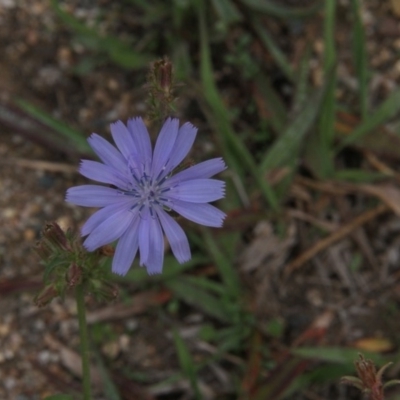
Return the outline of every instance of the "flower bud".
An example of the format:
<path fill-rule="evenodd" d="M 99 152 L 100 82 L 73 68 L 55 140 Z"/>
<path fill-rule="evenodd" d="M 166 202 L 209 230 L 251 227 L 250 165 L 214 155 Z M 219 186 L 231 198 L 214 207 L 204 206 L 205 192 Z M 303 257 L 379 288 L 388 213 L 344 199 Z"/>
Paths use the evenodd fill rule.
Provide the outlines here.
<path fill-rule="evenodd" d="M 76 286 L 81 283 L 82 279 L 82 268 L 75 263 L 72 263 L 69 267 L 66 274 L 66 280 L 69 288 L 72 288 Z"/>
<path fill-rule="evenodd" d="M 101 255 L 108 257 L 112 257 L 115 253 L 115 248 L 113 246 L 109 245 L 105 245 L 101 247 L 100 247 L 99 251 Z"/>
<path fill-rule="evenodd" d="M 50 285 L 45 286 L 43 290 L 36 296 L 35 295 L 34 301 L 35 305 L 39 307 L 42 307 L 50 303 L 52 299 L 58 296 L 58 293 L 56 289 L 53 284 L 48 284 Z"/>
<path fill-rule="evenodd" d="M 49 222 L 51 223 L 46 223 L 46 224 L 43 230 L 43 236 L 51 243 L 55 246 L 63 250 L 67 250 L 67 251 L 71 250 L 68 240 L 64 232 L 56 222 Z"/>
<path fill-rule="evenodd" d="M 35 251 L 42 260 L 45 261 L 49 258 L 52 253 L 52 251 L 48 244 L 43 240 L 39 240 L 41 241 L 37 241 L 35 246 L 34 249 Z"/>
<path fill-rule="evenodd" d="M 156 82 L 161 89 L 168 95 L 169 95 L 172 89 L 172 64 L 169 59 L 166 57 L 153 63 L 153 71 Z"/>
<path fill-rule="evenodd" d="M 98 298 L 107 302 L 110 302 L 116 300 L 119 294 L 119 290 L 117 286 L 111 283 L 105 281 L 101 281 L 100 285 L 97 288 L 96 292 L 94 293 Z"/>
<path fill-rule="evenodd" d="M 392 380 L 383 385 L 382 378 L 384 371 L 393 363 L 387 363 L 377 371 L 374 363 L 370 360 L 365 359 L 363 355 L 359 353 L 359 360 L 355 361 L 356 370 L 358 377 L 346 376 L 341 379 L 341 382 L 352 385 L 360 390 L 364 393 L 369 393 L 369 398 L 372 400 L 379 400 L 384 399 L 384 394 L 383 392 L 384 388 L 400 383 L 400 380 Z"/>

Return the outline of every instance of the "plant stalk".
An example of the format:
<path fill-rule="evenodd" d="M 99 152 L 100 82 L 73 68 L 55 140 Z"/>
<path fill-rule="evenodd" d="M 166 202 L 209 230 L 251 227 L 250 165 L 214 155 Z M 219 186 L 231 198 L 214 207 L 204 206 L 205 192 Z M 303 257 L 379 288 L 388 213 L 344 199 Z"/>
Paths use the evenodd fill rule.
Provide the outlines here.
<path fill-rule="evenodd" d="M 92 400 L 91 391 L 90 366 L 89 357 L 89 350 L 88 333 L 86 319 L 86 315 L 84 299 L 84 289 L 83 284 L 76 285 L 76 296 L 78 316 L 79 329 L 82 366 L 83 392 L 83 400 Z"/>

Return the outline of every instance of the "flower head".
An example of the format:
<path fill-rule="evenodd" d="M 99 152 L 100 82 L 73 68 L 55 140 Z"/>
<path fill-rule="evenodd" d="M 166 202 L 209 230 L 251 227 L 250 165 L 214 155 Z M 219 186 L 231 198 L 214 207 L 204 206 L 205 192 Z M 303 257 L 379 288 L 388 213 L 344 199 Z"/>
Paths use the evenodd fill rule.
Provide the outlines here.
<path fill-rule="evenodd" d="M 173 210 L 187 219 L 206 226 L 221 227 L 225 216 L 223 212 L 208 203 L 223 198 L 225 182 L 209 178 L 227 168 L 221 158 L 212 159 L 198 164 L 173 175 L 171 173 L 186 156 L 191 148 L 196 136 L 197 130 L 192 124 L 186 123 L 179 128 L 179 119 L 167 119 L 160 132 L 153 152 L 148 132 L 141 118 L 134 118 L 129 120 L 126 127 L 121 121 L 111 124 L 111 133 L 117 148 L 95 133 L 90 136 L 88 140 L 90 145 L 102 161 L 81 160 L 80 173 L 87 178 L 113 186 L 87 185 L 73 187 L 67 190 L 66 201 L 77 205 L 91 207 L 103 207 L 88 219 L 82 228 L 82 235 L 87 237 L 84 242 L 85 249 L 91 251 L 119 239 L 113 260 L 112 267 L 113 272 L 122 275 L 127 273 L 139 249 L 140 255 L 140 266 L 146 266 L 149 275 L 162 272 L 164 252 L 163 231 L 170 244 L 172 252 L 180 263 L 188 261 L 192 257 L 186 235 L 183 230 L 167 211 Z"/>

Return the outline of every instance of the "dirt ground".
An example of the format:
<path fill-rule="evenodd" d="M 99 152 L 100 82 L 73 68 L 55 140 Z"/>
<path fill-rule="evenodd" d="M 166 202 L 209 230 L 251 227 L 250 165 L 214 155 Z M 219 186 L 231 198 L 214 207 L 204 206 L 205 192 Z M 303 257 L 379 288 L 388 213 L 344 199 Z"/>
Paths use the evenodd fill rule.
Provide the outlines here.
<path fill-rule="evenodd" d="M 0 399 L 35 400 L 60 392 L 80 392 L 79 342 L 74 299 L 69 296 L 63 301 L 56 300 L 43 309 L 33 305 L 33 297 L 41 285 L 42 268 L 32 250 L 46 221 L 56 221 L 62 226 L 76 230 L 93 211 L 65 204 L 64 198 L 67 187 L 87 182 L 76 173 L 79 155 L 36 134 L 39 126 L 9 105 L 14 96 L 28 100 L 85 133 L 96 132 L 107 135 L 109 122 L 143 113 L 143 73 L 135 76 L 107 63 L 88 74 L 76 74 L 73 69 L 85 53 L 85 48 L 73 41 L 46 0 L 0 0 Z M 245 228 L 237 266 L 248 291 L 249 302 L 261 326 L 271 320 L 284 321 L 286 346 L 290 344 L 305 330 L 324 316 L 328 329 L 321 342 L 325 345 L 352 346 L 361 350 L 395 351 L 399 346 L 400 217 L 395 204 L 400 195 L 387 187 L 372 195 L 348 185 L 325 184 L 300 176 L 295 181 L 286 209 L 287 229 L 284 238 L 277 234 L 270 222 L 245 223 Z M 190 399 L 189 383 L 182 379 L 160 388 L 154 384 L 180 371 L 169 327 L 174 322 L 189 345 L 196 361 L 216 352 L 215 348 L 196 338 L 199 328 L 208 317 L 188 306 L 182 313 L 165 312 L 165 307 L 172 295 L 161 286 L 140 291 L 132 284 L 123 284 L 123 296 L 134 298 L 132 303 L 119 302 L 106 306 L 88 298 L 89 320 L 94 338 L 103 359 L 111 367 L 111 375 L 119 388 L 123 399 Z M 397 55 L 400 48 L 400 16 L 393 12 L 389 2 L 371 1 L 365 11 L 371 68 L 375 71 L 371 84 L 371 104 L 379 103 L 400 82 L 400 66 Z M 245 356 L 232 355 L 201 374 L 200 384 L 205 399 L 230 399 L 233 384 L 228 371 L 239 366 L 244 368 Z M 355 98 L 346 31 L 339 29 L 337 40 L 340 50 L 338 98 Z M 354 391 L 338 385 L 328 386 L 300 394 L 296 399 L 353 398 Z M 298 257 L 320 239 L 319 228 L 331 235 L 338 231 L 340 236 L 304 262 Z M 314 43 L 314 56 L 311 82 L 320 85 L 321 40 Z M 72 1 L 70 8 L 89 21 L 96 8 L 90 5 L 80 8 Z M 96 399 L 101 400 L 101 371 L 95 370 L 93 380 L 97 389 Z M 392 154 L 389 161 L 398 182 L 398 157 Z M 129 380 L 120 373 L 127 366 L 137 374 Z M 307 36 L 306 31 L 291 48 L 302 47 Z M 396 364 L 390 375 L 398 377 L 400 364 Z M 227 218 L 228 230 L 235 216 Z M 318 202 L 314 203 L 314 193 L 320 193 Z M 110 2 L 102 1 L 101 6 L 110 6 Z M 318 22 L 309 32 L 320 28 Z M 289 274 L 283 274 L 284 265 Z"/>

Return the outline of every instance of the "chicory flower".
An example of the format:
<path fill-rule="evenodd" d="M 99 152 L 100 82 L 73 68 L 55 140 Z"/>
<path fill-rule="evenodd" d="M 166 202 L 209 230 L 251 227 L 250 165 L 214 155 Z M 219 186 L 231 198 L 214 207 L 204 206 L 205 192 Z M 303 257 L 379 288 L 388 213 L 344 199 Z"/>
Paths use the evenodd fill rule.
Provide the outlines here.
<path fill-rule="evenodd" d="M 88 185 L 79 186 L 68 189 L 65 200 L 79 206 L 102 207 L 88 219 L 81 229 L 82 236 L 87 236 L 83 244 L 87 250 L 92 251 L 118 239 L 112 264 L 112 272 L 122 275 L 126 275 L 139 249 L 140 257 L 140 265 L 146 267 L 149 274 L 161 273 L 164 255 L 164 233 L 168 240 L 173 254 L 181 264 L 191 259 L 190 247 L 185 233 L 178 223 L 167 212 L 172 210 L 186 218 L 202 225 L 213 227 L 221 227 L 226 214 L 208 203 L 223 198 L 225 193 L 225 182 L 209 178 L 227 168 L 222 158 L 215 158 L 190 167 L 173 175 L 173 171 L 187 155 L 192 146 L 198 130 L 192 124 L 186 123 L 179 127 L 179 120 L 172 118 L 167 119 L 160 132 L 153 152 L 147 128 L 141 118 L 129 119 L 126 127 L 121 121 L 111 124 L 111 133 L 116 147 L 94 132 L 87 140 L 102 162 L 82 160 L 79 173 L 88 178 L 112 186 Z"/>

